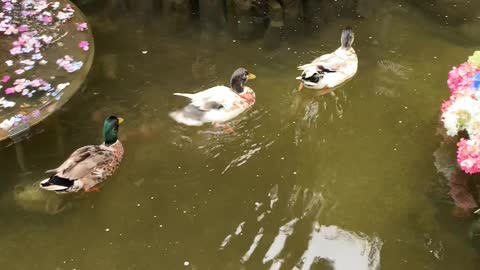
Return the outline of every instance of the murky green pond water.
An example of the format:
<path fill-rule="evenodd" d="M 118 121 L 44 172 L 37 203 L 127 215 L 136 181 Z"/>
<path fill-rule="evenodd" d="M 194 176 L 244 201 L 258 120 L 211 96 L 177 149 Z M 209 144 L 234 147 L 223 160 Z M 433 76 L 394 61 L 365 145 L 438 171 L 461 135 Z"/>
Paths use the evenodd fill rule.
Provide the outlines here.
<path fill-rule="evenodd" d="M 18 168 L 14 146 L 1 148 L 0 264 L 2 269 L 269 269 L 373 269 L 379 264 L 382 269 L 398 270 L 405 269 L 478 269 L 479 257 L 468 238 L 468 228 L 473 218 L 458 218 L 453 215 L 444 180 L 436 170 L 433 155 L 442 140 L 435 133 L 438 126 L 440 101 L 448 96 L 446 77 L 451 67 L 465 60 L 475 48 L 457 41 L 454 28 L 448 28 L 407 7 L 393 5 L 375 18 L 331 21 L 328 27 L 308 38 L 284 43 L 279 50 L 267 51 L 255 42 L 225 40 L 201 43 L 186 37 L 175 37 L 156 30 L 142 30 L 127 18 L 118 24 L 118 31 L 109 32 L 94 28 L 97 48 L 93 71 L 82 92 L 78 94 L 58 113 L 33 130 L 33 135 L 22 144 L 25 155 L 25 169 Z M 127 154 L 118 173 L 105 184 L 100 193 L 68 196 L 49 196 L 47 200 L 27 201 L 39 194 L 22 194 L 22 189 L 45 177 L 43 171 L 56 166 L 79 146 L 101 142 L 101 122 L 109 114 L 121 115 L 127 121 L 120 131 Z M 214 85 L 227 83 L 232 71 L 241 65 L 258 76 L 249 85 L 256 91 L 257 101 L 254 108 L 232 123 L 237 133 L 228 134 L 209 126 L 195 128 L 180 126 L 168 118 L 168 112 L 185 104 L 185 100 L 171 95 L 175 92 L 193 92 Z M 356 34 L 355 48 L 359 57 L 359 71 L 354 79 L 330 94 L 319 96 L 312 91 L 296 92 L 296 66 L 337 48 L 340 28 L 348 24 L 354 26 Z M 333 268 L 315 256 L 335 261 Z"/>

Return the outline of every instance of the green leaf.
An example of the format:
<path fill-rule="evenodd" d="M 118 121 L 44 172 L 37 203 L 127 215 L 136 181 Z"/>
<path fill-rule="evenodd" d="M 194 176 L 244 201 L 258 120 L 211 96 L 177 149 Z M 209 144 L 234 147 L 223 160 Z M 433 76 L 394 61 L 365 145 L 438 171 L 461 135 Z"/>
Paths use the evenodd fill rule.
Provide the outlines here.
<path fill-rule="evenodd" d="M 477 66 L 480 67 L 480 51 L 475 51 L 473 55 L 468 58 L 468 62 Z"/>

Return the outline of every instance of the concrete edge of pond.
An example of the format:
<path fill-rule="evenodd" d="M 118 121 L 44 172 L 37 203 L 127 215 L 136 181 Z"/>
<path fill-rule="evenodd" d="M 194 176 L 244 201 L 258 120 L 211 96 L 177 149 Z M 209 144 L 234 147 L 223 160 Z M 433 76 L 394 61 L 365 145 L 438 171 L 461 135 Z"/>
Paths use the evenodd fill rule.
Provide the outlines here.
<path fill-rule="evenodd" d="M 36 111 L 40 111 L 37 117 L 32 117 L 27 121 L 11 128 L 7 131 L 0 129 L 0 144 L 7 142 L 9 138 L 15 142 L 20 140 L 29 134 L 29 129 L 38 124 L 54 113 L 66 103 L 67 103 L 74 94 L 80 89 L 89 73 L 92 66 L 95 53 L 95 46 L 94 39 L 91 27 L 84 31 L 89 37 L 89 48 L 84 59 L 82 68 L 75 73 L 73 80 L 69 81 L 70 85 L 63 92 L 63 96 L 57 101 L 53 99 L 43 104 L 22 110 L 26 115 L 30 115 Z M 71 5 L 75 11 L 75 15 L 70 19 L 69 24 L 73 24 L 76 22 L 88 22 L 86 17 L 79 7 L 69 0 L 65 0 L 65 2 Z"/>

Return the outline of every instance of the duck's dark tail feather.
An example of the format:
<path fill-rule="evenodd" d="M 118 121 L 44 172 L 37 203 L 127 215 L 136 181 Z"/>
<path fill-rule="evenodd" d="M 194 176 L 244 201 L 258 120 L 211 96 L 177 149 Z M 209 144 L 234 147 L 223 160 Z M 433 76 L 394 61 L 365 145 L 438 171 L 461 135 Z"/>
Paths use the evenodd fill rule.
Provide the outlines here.
<path fill-rule="evenodd" d="M 40 182 L 40 187 L 45 189 L 47 190 L 58 191 L 62 191 L 67 189 L 72 186 L 73 186 L 74 182 L 68 179 L 53 175 L 51 177 Z"/>
<path fill-rule="evenodd" d="M 354 33 L 352 28 L 351 27 L 347 27 L 342 31 L 341 42 L 342 48 L 347 49 L 347 50 L 350 49 L 353 43 L 354 39 Z"/>

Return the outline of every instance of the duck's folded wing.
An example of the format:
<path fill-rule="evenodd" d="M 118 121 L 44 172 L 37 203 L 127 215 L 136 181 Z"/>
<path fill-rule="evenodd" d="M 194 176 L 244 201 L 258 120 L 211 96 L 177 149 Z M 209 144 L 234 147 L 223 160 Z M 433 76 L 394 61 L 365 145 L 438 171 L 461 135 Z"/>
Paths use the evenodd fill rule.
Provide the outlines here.
<path fill-rule="evenodd" d="M 114 159 L 113 154 L 111 151 L 101 147 L 102 146 L 86 146 L 76 150 L 70 156 L 61 166 L 53 170 L 47 171 L 48 172 L 54 172 L 60 177 L 72 180 L 80 179 L 93 172 L 97 166 L 110 163 Z"/>
<path fill-rule="evenodd" d="M 204 91 L 197 94 L 201 94 L 193 99 L 191 104 L 196 107 L 203 111 L 216 110 L 224 108 L 228 108 L 233 102 L 240 97 L 230 89 L 226 87 L 223 86 L 219 87 L 215 87 Z"/>
<path fill-rule="evenodd" d="M 298 69 L 300 70 L 304 70 L 311 67 L 317 67 L 319 70 L 327 72 L 334 72 L 338 70 L 341 66 L 345 64 L 344 60 L 338 57 L 333 53 L 331 54 L 324 55 L 316 59 L 310 63 L 305 65 L 299 66 Z"/>
<path fill-rule="evenodd" d="M 201 107 L 199 107 L 200 110 L 205 111 L 214 110 L 218 110 L 224 108 L 224 105 L 219 102 L 215 101 L 211 100 L 213 101 L 210 101 L 203 103 Z M 224 103 L 223 101 L 222 103 Z"/>

